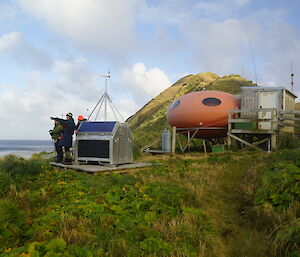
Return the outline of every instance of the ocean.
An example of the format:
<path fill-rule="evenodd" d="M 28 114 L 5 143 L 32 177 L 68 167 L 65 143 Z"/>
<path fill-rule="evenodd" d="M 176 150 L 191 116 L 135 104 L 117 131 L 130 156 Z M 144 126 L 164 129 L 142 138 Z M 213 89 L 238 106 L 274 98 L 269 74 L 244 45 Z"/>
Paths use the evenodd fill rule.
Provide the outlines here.
<path fill-rule="evenodd" d="M 54 146 L 53 141 L 49 140 L 0 140 L 0 157 L 2 157 L 8 154 L 12 154 L 27 158 L 31 157 L 32 154 L 42 152 L 50 152 L 54 150 Z"/>

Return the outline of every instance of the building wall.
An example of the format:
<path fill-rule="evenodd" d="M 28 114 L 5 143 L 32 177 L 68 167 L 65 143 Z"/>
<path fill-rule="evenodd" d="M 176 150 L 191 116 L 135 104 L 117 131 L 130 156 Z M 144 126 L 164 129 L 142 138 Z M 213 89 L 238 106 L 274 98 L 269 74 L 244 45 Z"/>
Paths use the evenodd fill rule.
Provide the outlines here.
<path fill-rule="evenodd" d="M 283 109 L 288 111 L 292 111 L 294 110 L 295 100 L 294 96 L 288 92 L 289 91 L 284 90 L 284 104 Z M 282 126 L 281 132 L 288 133 L 294 133 L 294 127 L 288 126 L 284 126 L 283 128 Z M 287 114 L 283 115 L 284 118 L 291 117 L 289 118 L 293 118 L 296 116 L 293 114 Z M 295 122 L 290 120 L 288 121 L 284 121 L 284 123 L 287 123 L 291 125 L 295 125 Z"/>
<path fill-rule="evenodd" d="M 241 94 L 241 102 L 242 118 L 251 119 L 256 119 L 257 117 L 258 100 L 257 91 L 256 89 L 244 88 L 243 87 Z"/>

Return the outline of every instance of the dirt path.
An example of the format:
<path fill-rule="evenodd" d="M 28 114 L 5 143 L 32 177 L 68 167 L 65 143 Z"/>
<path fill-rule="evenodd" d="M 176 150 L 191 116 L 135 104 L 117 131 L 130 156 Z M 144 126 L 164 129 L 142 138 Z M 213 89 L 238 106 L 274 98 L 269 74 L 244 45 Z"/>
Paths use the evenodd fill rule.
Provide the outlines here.
<path fill-rule="evenodd" d="M 241 188 L 245 181 L 245 177 L 252 163 L 255 162 L 255 158 L 247 157 L 222 165 L 216 165 L 214 168 L 212 183 L 207 184 L 207 190 L 204 197 L 205 199 L 204 208 L 210 217 L 215 226 L 218 230 L 223 239 L 223 242 L 227 252 L 226 256 L 231 257 L 265 257 L 270 256 L 268 245 L 268 239 L 265 233 L 256 229 L 254 224 L 247 218 L 243 209 L 245 206 L 245 200 Z"/>

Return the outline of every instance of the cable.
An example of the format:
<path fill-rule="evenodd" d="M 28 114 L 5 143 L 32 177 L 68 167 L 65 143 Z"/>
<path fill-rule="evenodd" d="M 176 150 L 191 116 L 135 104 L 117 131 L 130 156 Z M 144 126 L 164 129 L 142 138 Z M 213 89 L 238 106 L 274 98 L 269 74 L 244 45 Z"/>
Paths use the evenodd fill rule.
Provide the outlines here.
<path fill-rule="evenodd" d="M 251 52 L 252 59 L 254 72 L 255 75 L 256 85 L 258 85 L 258 81 L 257 77 L 256 66 L 254 54 L 252 46 L 248 32 L 248 31 L 245 25 L 244 26 L 244 27 L 248 41 L 250 50 Z"/>
<path fill-rule="evenodd" d="M 117 108 L 115 106 L 110 97 L 108 95 L 108 98 L 111 103 L 117 112 L 123 122 L 124 122 L 124 120 L 122 116 L 119 112 Z"/>
<path fill-rule="evenodd" d="M 102 95 L 102 96 L 99 100 L 96 105 L 93 109 L 91 113 L 88 117 L 88 121 L 89 120 L 95 110 L 101 101 L 104 95 Z"/>
<path fill-rule="evenodd" d="M 96 120 L 98 117 L 100 111 L 103 103 L 104 101 L 105 96 L 104 98 L 103 96 L 101 103 L 100 102 L 100 107 L 99 108 L 96 116 L 94 121 L 96 121 Z"/>

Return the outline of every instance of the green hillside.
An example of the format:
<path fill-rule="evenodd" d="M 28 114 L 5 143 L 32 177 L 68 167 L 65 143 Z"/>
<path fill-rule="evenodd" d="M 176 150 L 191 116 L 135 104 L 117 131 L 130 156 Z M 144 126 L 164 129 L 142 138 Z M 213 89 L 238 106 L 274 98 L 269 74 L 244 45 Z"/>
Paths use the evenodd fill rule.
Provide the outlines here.
<path fill-rule="evenodd" d="M 234 94 L 239 94 L 241 86 L 256 86 L 251 82 L 237 75 L 230 75 L 221 77 L 213 73 L 206 72 L 195 75 L 189 75 L 179 80 L 150 101 L 136 113 L 131 117 L 127 121 L 132 129 L 135 149 L 137 151 L 142 147 L 147 145 L 160 136 L 162 129 L 169 127 L 166 120 L 166 113 L 169 106 L 174 100 L 183 95 L 190 92 L 206 89 L 207 90 L 215 90 L 222 91 Z"/>

